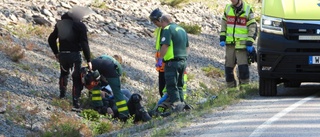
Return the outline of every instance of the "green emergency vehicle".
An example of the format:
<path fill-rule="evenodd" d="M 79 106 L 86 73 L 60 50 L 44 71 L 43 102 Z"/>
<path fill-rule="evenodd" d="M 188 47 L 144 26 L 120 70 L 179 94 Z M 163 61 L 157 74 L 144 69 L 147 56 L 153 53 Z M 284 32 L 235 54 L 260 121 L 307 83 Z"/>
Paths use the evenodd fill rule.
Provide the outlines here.
<path fill-rule="evenodd" d="M 320 0 L 262 0 L 262 7 L 260 25 L 260 33 L 257 44 L 258 54 L 259 89 L 259 94 L 262 96 L 273 96 L 277 95 L 277 84 L 283 83 L 285 87 L 300 87 L 302 82 L 320 82 Z"/>

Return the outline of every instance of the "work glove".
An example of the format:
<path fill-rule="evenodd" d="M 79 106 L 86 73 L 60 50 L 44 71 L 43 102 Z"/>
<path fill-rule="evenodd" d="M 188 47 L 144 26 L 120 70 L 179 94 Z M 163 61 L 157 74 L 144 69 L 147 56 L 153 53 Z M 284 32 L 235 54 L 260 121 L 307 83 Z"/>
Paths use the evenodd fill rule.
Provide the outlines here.
<path fill-rule="evenodd" d="M 226 45 L 225 41 L 221 41 L 220 44 L 221 47 L 224 47 Z"/>
<path fill-rule="evenodd" d="M 254 49 L 254 47 L 252 46 L 246 46 L 246 49 L 248 53 L 252 53 Z"/>
<path fill-rule="evenodd" d="M 158 58 L 158 61 L 155 66 L 158 67 L 162 67 L 163 58 L 162 60 L 162 58 Z"/>
<path fill-rule="evenodd" d="M 168 94 L 164 94 L 160 100 L 158 101 L 158 105 L 159 105 L 163 102 L 168 98 Z"/>

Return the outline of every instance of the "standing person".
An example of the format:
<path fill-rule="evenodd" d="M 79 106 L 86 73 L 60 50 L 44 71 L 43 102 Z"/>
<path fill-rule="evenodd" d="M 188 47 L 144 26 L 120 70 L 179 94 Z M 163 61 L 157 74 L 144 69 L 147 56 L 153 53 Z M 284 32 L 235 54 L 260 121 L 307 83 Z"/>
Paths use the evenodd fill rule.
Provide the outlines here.
<path fill-rule="evenodd" d="M 155 58 L 157 63 L 160 56 L 160 48 L 161 50 L 160 40 L 162 32 L 162 27 L 160 21 L 160 17 L 161 17 L 163 13 L 162 12 L 158 7 L 157 9 L 153 10 L 150 15 L 149 17 L 150 19 L 157 27 L 155 30 L 154 34 L 156 39 L 155 44 L 156 51 Z M 163 95 L 163 91 L 165 87 L 165 83 L 164 70 L 165 63 L 163 61 L 161 66 L 156 66 L 156 70 L 159 72 L 158 79 L 159 88 L 160 99 Z"/>
<path fill-rule="evenodd" d="M 113 57 L 107 55 L 103 55 L 101 56 L 96 58 L 92 60 L 92 70 L 94 71 L 98 71 L 101 76 L 100 81 L 101 87 L 109 85 L 111 87 L 114 97 L 115 103 L 119 113 L 119 119 L 126 121 L 128 117 L 129 111 L 128 112 L 127 102 L 125 98 L 125 97 L 121 91 L 121 88 L 120 77 L 122 74 L 122 68 L 119 62 Z M 85 87 L 89 90 L 93 89 L 95 85 L 90 85 L 90 83 L 85 83 Z M 100 92 L 97 92 L 97 95 L 100 96 Z"/>
<path fill-rule="evenodd" d="M 165 14 L 161 16 L 160 20 L 163 30 L 161 37 L 161 43 L 160 56 L 157 61 L 156 66 L 162 66 L 162 62 L 166 63 L 164 70 L 165 75 L 166 87 L 167 91 L 173 111 L 182 111 L 185 106 L 184 101 L 184 97 L 183 90 L 184 80 L 183 78 L 186 67 L 186 64 L 188 53 L 187 53 L 189 45 L 187 33 L 183 28 L 176 24 L 172 22 L 171 15 Z"/>
<path fill-rule="evenodd" d="M 231 0 L 231 4 L 227 4 L 225 8 L 223 17 L 221 22 L 220 43 L 222 47 L 226 46 L 225 67 L 225 71 L 226 83 L 227 87 L 235 87 L 237 86 L 234 75 L 233 71 L 236 64 L 238 65 L 239 77 L 239 84 L 241 85 L 249 83 L 249 72 L 247 52 L 252 53 L 254 49 L 253 44 L 256 38 L 257 32 L 257 27 L 253 12 L 251 6 L 242 0 Z"/>
<path fill-rule="evenodd" d="M 161 38 L 162 30 L 163 30 L 160 21 L 160 17 L 162 16 L 163 12 L 158 8 L 154 10 L 153 10 L 149 16 L 149 18 L 153 23 L 153 24 L 157 26 L 157 27 L 154 32 L 154 35 L 156 39 L 155 44 L 156 51 L 155 55 L 156 63 L 157 63 L 160 56 L 161 43 L 160 38 Z M 160 98 L 163 97 L 164 93 L 166 92 L 165 83 L 166 83 L 165 79 L 164 70 L 165 64 L 163 61 L 161 66 L 156 66 L 156 69 L 159 73 L 158 77 L 159 91 Z M 184 75 L 184 83 L 183 90 L 185 95 L 186 95 L 187 87 L 187 83 L 186 85 L 187 79 L 187 73 L 185 70 Z"/>
<path fill-rule="evenodd" d="M 81 81 L 80 75 L 80 71 L 82 60 L 80 52 L 82 50 L 90 70 L 92 67 L 90 57 L 90 49 L 88 43 L 87 33 L 87 29 L 84 23 L 80 22 L 80 20 L 71 17 L 68 12 L 61 16 L 61 20 L 56 23 L 54 30 L 50 35 L 48 39 L 48 42 L 57 60 L 60 64 L 60 75 L 59 82 L 60 94 L 60 98 L 64 98 L 67 90 L 68 78 L 72 71 L 72 77 L 73 85 L 72 90 L 73 106 L 76 110 L 80 108 L 79 99 L 81 95 L 81 92 L 83 88 Z M 58 47 L 57 40 L 59 38 L 59 45 Z"/>

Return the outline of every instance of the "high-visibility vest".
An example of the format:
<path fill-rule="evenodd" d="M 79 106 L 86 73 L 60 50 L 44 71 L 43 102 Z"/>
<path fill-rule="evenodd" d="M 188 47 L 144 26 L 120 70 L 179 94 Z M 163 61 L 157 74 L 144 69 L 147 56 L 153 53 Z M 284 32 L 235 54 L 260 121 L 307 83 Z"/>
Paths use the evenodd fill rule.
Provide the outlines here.
<path fill-rule="evenodd" d="M 233 8 L 231 4 L 228 4 L 225 9 L 226 19 L 227 24 L 226 31 L 226 43 L 229 44 L 234 43 L 236 49 L 242 49 L 246 48 L 246 41 L 250 41 L 254 42 L 254 39 L 250 37 L 248 37 L 248 33 L 249 31 L 247 26 L 252 23 L 252 20 L 249 21 L 248 18 L 251 8 L 248 4 L 244 2 L 243 5 L 243 10 L 242 10 L 240 15 L 236 15 L 235 13 L 235 9 Z"/>
<path fill-rule="evenodd" d="M 158 58 L 160 57 L 160 52 L 161 48 L 160 44 L 161 40 L 160 42 L 161 37 L 161 33 L 162 29 L 163 28 L 160 27 L 156 28 L 156 29 L 154 33 L 156 39 L 155 44 L 156 48 L 155 46 L 156 50 L 155 57 Z M 164 72 L 165 63 L 163 62 L 161 67 L 156 67 L 156 70 L 159 72 Z M 158 62 L 158 60 L 155 61 Z"/>

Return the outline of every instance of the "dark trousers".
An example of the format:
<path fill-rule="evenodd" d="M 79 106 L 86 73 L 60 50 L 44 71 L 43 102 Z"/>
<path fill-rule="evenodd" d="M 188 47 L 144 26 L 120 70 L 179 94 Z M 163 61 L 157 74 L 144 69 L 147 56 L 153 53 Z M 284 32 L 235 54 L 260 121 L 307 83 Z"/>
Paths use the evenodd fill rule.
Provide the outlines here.
<path fill-rule="evenodd" d="M 72 74 L 72 80 L 73 82 L 72 91 L 73 101 L 76 97 L 77 100 L 81 95 L 81 92 L 83 88 L 83 86 L 81 82 L 80 71 L 81 67 L 81 63 L 82 61 L 80 52 L 71 52 L 69 53 L 61 53 L 59 54 L 60 72 L 60 77 L 59 81 L 60 93 L 65 93 L 67 91 L 68 79 L 68 78 L 71 72 Z"/>
<path fill-rule="evenodd" d="M 166 62 L 165 70 L 165 74 L 166 86 L 167 92 L 170 98 L 170 102 L 172 103 L 181 101 L 182 103 L 184 100 L 184 95 L 183 91 L 184 79 L 183 79 L 185 68 L 186 70 L 186 60 L 182 60 L 178 61 L 172 61 Z"/>
<path fill-rule="evenodd" d="M 159 76 L 158 79 L 159 77 L 158 83 L 159 81 L 159 89 L 160 99 L 163 95 L 163 90 L 165 87 L 166 81 L 165 80 L 165 76 L 164 72 L 159 72 Z"/>

